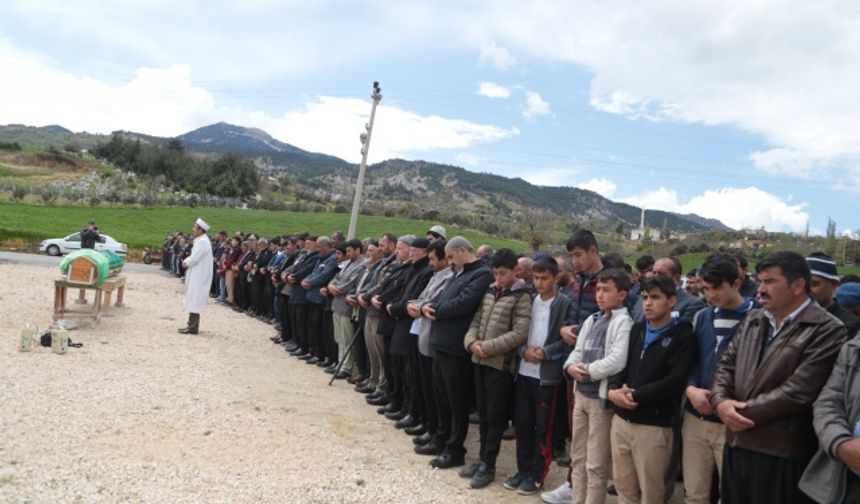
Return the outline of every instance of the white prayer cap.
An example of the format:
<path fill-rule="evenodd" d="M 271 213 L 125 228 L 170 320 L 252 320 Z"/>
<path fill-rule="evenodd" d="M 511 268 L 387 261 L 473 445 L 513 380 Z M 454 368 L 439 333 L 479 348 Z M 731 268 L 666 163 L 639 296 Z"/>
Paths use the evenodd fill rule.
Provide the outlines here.
<path fill-rule="evenodd" d="M 199 217 L 196 221 L 196 225 L 202 229 L 205 232 L 209 230 L 209 225 L 204 221 L 200 218 Z"/>

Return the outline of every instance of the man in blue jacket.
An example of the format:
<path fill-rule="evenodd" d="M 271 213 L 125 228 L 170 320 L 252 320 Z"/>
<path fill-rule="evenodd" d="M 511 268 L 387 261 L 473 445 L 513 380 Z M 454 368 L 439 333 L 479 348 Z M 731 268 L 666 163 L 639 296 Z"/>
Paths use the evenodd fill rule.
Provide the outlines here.
<path fill-rule="evenodd" d="M 317 247 L 319 254 L 319 259 L 312 273 L 303 280 L 301 284 L 307 292 L 306 296 L 308 315 L 308 352 L 313 355 L 306 360 L 306 364 L 318 364 L 324 356 L 323 344 L 321 330 L 322 332 L 325 301 L 320 293 L 320 289 L 326 286 L 337 272 L 338 263 L 329 237 L 322 236 L 317 239 Z"/>
<path fill-rule="evenodd" d="M 433 322 L 429 342 L 431 348 L 436 354 L 433 371 L 437 406 L 439 410 L 439 423 L 436 440 L 431 441 L 442 452 L 429 463 L 434 467 L 445 469 L 464 465 L 465 448 L 464 443 L 468 428 L 468 407 L 471 379 L 469 357 L 463 346 L 463 341 L 474 314 L 481 305 L 485 292 L 495 279 L 489 266 L 474 255 L 471 243 L 461 235 L 451 239 L 446 245 L 446 254 L 456 274 L 436 299 L 422 307 L 422 315 Z"/>

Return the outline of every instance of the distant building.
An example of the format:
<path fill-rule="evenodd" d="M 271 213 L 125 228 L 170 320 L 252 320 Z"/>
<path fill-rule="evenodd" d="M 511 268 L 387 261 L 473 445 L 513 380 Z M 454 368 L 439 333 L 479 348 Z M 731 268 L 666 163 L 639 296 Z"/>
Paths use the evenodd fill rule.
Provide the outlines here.
<path fill-rule="evenodd" d="M 645 209 L 641 209 L 640 226 L 630 231 L 630 240 L 635 241 L 643 241 L 646 237 L 652 241 L 660 241 L 660 236 L 661 232 L 660 229 L 654 228 L 646 228 L 645 223 Z"/>

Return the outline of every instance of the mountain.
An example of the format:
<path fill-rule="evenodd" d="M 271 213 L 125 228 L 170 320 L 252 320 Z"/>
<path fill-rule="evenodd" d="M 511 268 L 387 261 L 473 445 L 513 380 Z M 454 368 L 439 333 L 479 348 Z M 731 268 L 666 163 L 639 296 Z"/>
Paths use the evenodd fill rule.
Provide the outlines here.
<path fill-rule="evenodd" d="M 460 167 L 427 162 L 393 159 L 369 166 L 365 178 L 365 195 L 368 201 L 410 203 L 441 211 L 454 209 L 492 217 L 516 217 L 532 209 L 545 210 L 569 216 L 583 223 L 598 223 L 614 226 L 620 223 L 629 228 L 638 227 L 641 211 L 638 207 L 610 200 L 591 191 L 570 187 L 536 186 L 520 178 L 509 178 L 494 174 L 470 172 Z M 254 160 L 264 174 L 278 178 L 286 177 L 292 185 L 334 201 L 348 202 L 352 198 L 356 176 L 356 166 L 336 157 L 306 151 L 275 139 L 262 130 L 221 123 L 216 123 L 179 136 L 187 149 L 207 153 L 237 152 Z M 707 229 L 729 230 L 722 222 L 691 214 L 685 215 L 653 210 L 646 212 L 646 225 L 659 229 L 665 220 L 669 228 L 676 231 L 699 231 Z"/>
<path fill-rule="evenodd" d="M 74 143 L 81 148 L 90 148 L 100 141 L 109 140 L 108 136 L 85 133 L 75 133 L 59 125 L 52 125 L 39 127 L 16 124 L 0 125 L 0 141 L 7 142 L 16 142 L 23 146 L 46 148 L 51 146 L 62 147 L 68 143 Z"/>
<path fill-rule="evenodd" d="M 509 232 L 525 225 L 533 227 L 537 221 L 542 226 L 558 225 L 558 215 L 565 216 L 582 225 L 596 225 L 614 229 L 620 224 L 627 229 L 638 227 L 641 210 L 631 205 L 613 201 L 591 191 L 572 187 L 536 186 L 520 178 L 509 178 L 493 174 L 471 172 L 460 167 L 422 161 L 392 159 L 367 167 L 363 209 L 386 214 L 430 218 L 448 217 L 449 221 L 478 225 Z M 308 151 L 275 139 L 263 130 L 220 122 L 177 136 L 187 150 L 213 156 L 233 152 L 254 161 L 261 174 L 274 178 L 311 203 L 330 202 L 347 206 L 353 197 L 357 166 L 337 157 Z M 73 142 L 85 148 L 110 138 L 104 135 L 77 134 L 58 126 L 36 127 L 9 125 L 0 127 L 0 141 L 17 141 L 22 145 L 49 146 Z M 672 231 L 691 232 L 713 229 L 728 230 L 720 221 L 691 214 L 685 215 L 653 210 L 646 212 L 646 226 L 659 229 L 665 222 Z M 160 145 L 165 145 L 172 139 L 125 131 L 112 133 Z"/>

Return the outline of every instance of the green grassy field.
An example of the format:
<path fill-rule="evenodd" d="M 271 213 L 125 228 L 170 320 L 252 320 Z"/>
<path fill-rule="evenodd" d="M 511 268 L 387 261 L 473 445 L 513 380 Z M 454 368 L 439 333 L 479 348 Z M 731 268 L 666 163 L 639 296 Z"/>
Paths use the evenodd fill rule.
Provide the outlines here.
<path fill-rule="evenodd" d="M 681 261 L 683 268 L 685 274 L 695 268 L 701 266 L 708 254 L 706 253 L 690 253 L 678 256 L 678 259 Z M 851 266 L 840 266 L 839 271 L 840 275 L 855 274 L 860 274 L 860 266 L 853 265 Z M 750 260 L 747 268 L 751 271 L 755 270 L 756 260 Z"/>
<path fill-rule="evenodd" d="M 30 242 L 62 237 L 80 230 L 89 220 L 95 220 L 101 231 L 134 249 L 161 244 L 166 233 L 178 231 L 188 232 L 198 216 L 211 225 L 213 233 L 223 229 L 232 235 L 236 230 L 259 233 L 266 236 L 305 231 L 321 235 L 327 235 L 339 230 L 346 233 L 349 221 L 349 214 L 317 213 L 209 208 L 159 207 L 154 208 L 108 207 L 69 207 L 16 204 L 0 204 L 0 241 L 18 238 Z M 414 234 L 423 236 L 434 222 L 376 216 L 359 216 L 357 237 L 378 237 L 384 232 L 392 232 L 397 235 Z M 526 243 L 495 238 L 472 231 L 461 230 L 445 223 L 449 238 L 461 234 L 471 240 L 475 246 L 486 242 L 496 248 L 507 247 L 522 252 L 527 249 Z"/>

